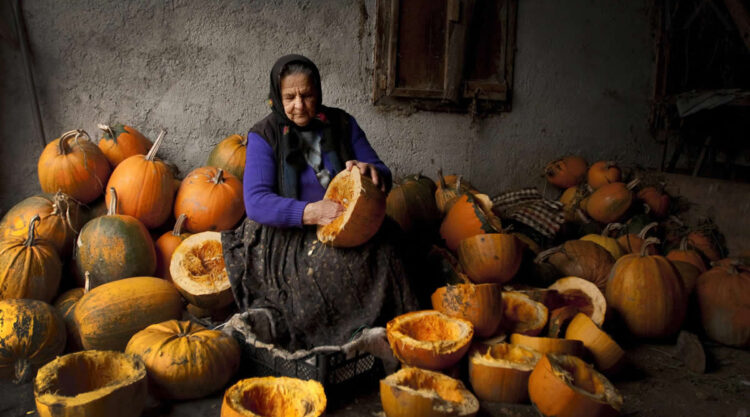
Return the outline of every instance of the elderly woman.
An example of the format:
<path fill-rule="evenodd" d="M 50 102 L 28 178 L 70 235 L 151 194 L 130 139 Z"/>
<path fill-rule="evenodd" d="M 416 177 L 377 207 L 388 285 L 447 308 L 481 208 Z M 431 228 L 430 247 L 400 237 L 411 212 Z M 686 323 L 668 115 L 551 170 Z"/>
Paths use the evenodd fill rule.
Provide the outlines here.
<path fill-rule="evenodd" d="M 288 55 L 279 59 L 271 70 L 269 100 L 272 112 L 248 132 L 246 165 L 243 182 L 245 205 L 248 218 L 238 229 L 223 235 L 224 254 L 235 299 L 241 310 L 262 311 L 256 318 L 268 317 L 268 323 L 257 323 L 258 329 L 271 329 L 268 336 L 289 349 L 309 348 L 314 346 L 345 343 L 361 328 L 384 324 L 389 318 L 417 308 L 397 253 L 388 242 L 392 231 L 388 221 L 373 239 L 358 248 L 339 249 L 325 246 L 316 240 L 315 226 L 328 224 L 343 213 L 343 207 L 336 202 L 323 199 L 327 185 L 336 174 L 345 169 L 358 169 L 385 192 L 391 188 L 391 173 L 372 148 L 354 118 L 342 110 L 322 105 L 322 91 L 318 69 L 311 61 L 301 55 Z"/>

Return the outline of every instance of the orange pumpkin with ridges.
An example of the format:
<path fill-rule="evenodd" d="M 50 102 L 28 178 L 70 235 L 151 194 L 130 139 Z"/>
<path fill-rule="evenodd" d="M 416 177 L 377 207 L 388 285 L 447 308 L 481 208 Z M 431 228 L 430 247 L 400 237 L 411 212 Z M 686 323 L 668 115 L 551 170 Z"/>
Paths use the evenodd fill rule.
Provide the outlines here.
<path fill-rule="evenodd" d="M 508 282 L 514 277 L 520 266 L 522 258 L 522 248 L 518 239 L 513 234 L 497 233 L 486 233 L 469 237 L 460 241 L 458 248 L 458 257 L 463 269 L 472 281 L 478 283 L 493 283 L 502 284 Z"/>
<path fill-rule="evenodd" d="M 404 178 L 395 185 L 386 198 L 386 214 L 395 220 L 406 233 L 416 230 L 424 230 L 434 227 L 435 223 L 439 220 L 441 215 L 437 208 L 434 196 L 436 185 L 430 178 L 420 175 L 415 175 Z"/>
<path fill-rule="evenodd" d="M 712 268 L 699 277 L 696 289 L 697 298 L 699 303 L 702 322 L 707 335 L 712 339 L 727 345 L 739 347 L 750 347 L 750 267 L 739 263 L 730 261 Z"/>
<path fill-rule="evenodd" d="M 192 233 L 208 231 L 222 231 L 232 229 L 243 216 L 245 211 L 242 193 L 242 183 L 233 175 L 225 172 L 220 168 L 206 166 L 198 168 L 192 171 L 184 178 L 175 198 L 174 211 L 176 218 L 181 214 L 186 214 L 187 219 L 184 225 L 185 229 Z"/>
<path fill-rule="evenodd" d="M 225 138 L 214 147 L 207 160 L 206 165 L 222 169 L 227 172 L 233 174 L 241 183 L 243 180 L 247 149 L 247 138 L 237 134 L 233 134 Z"/>
<path fill-rule="evenodd" d="M 639 183 L 637 179 L 627 184 L 621 182 L 617 182 L 605 185 L 594 191 L 587 199 L 585 210 L 588 215 L 595 220 L 602 223 L 610 223 L 615 222 L 621 218 L 628 210 L 632 203 L 633 197 L 632 188 Z"/>
<path fill-rule="evenodd" d="M 679 249 L 674 249 L 667 253 L 666 258 L 672 261 L 682 261 L 691 264 L 700 270 L 701 273 L 707 270 L 706 266 L 700 254 L 694 250 L 689 249 L 688 244 L 688 238 L 686 237 L 682 239 Z"/>
<path fill-rule="evenodd" d="M 134 128 L 126 125 L 120 124 L 108 125 L 99 123 L 98 128 L 104 132 L 102 138 L 98 141 L 98 146 L 113 168 L 130 156 L 147 154 L 152 146 L 152 142 Z"/>
<path fill-rule="evenodd" d="M 607 277 L 614 262 L 612 255 L 606 249 L 595 243 L 582 240 L 570 240 L 559 246 L 551 248 L 541 253 L 536 257 L 535 262 L 539 263 L 547 262 L 555 267 L 562 275 L 579 277 L 594 283 L 599 289 L 603 291 L 607 284 Z"/>

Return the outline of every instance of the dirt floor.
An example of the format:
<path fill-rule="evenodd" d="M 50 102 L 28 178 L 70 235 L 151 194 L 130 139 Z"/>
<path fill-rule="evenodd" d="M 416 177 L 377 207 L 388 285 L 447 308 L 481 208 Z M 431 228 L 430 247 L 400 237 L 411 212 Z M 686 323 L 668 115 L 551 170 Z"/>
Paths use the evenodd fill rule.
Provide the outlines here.
<path fill-rule="evenodd" d="M 612 380 L 624 397 L 623 416 L 658 416 L 663 417 L 698 416 L 749 417 L 750 413 L 750 352 L 706 343 L 707 370 L 705 374 L 700 374 L 688 369 L 681 359 L 686 355 L 677 350 L 676 345 L 664 344 L 641 344 L 634 346 L 626 346 L 629 364 L 620 375 Z M 195 401 L 170 404 L 152 400 L 143 415 L 147 417 L 156 416 L 220 416 L 221 392 L 211 397 Z M 36 415 L 33 397 L 32 384 L 17 386 L 5 381 L 0 383 L 0 417 L 20 417 Z M 375 384 L 372 389 L 360 396 L 350 399 L 336 409 L 328 409 L 327 416 L 377 417 L 384 416 Z M 482 402 L 479 416 L 539 417 L 539 413 L 531 405 L 512 405 Z"/>

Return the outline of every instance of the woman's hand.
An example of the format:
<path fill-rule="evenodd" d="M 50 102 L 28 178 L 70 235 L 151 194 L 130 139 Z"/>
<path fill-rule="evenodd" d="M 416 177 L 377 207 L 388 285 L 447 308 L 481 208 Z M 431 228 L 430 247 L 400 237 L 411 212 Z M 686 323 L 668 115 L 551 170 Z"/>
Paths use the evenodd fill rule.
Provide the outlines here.
<path fill-rule="evenodd" d="M 303 225 L 326 225 L 331 223 L 336 218 L 344 212 L 344 207 L 336 201 L 324 199 L 316 202 L 307 204 L 304 209 L 303 214 Z"/>
<path fill-rule="evenodd" d="M 372 180 L 375 186 L 379 187 L 381 191 L 385 192 L 385 183 L 380 181 L 379 174 L 375 166 L 371 164 L 364 162 L 354 160 L 346 161 L 346 170 L 350 172 L 352 168 L 356 166 L 360 171 L 362 175 L 369 176 Z"/>

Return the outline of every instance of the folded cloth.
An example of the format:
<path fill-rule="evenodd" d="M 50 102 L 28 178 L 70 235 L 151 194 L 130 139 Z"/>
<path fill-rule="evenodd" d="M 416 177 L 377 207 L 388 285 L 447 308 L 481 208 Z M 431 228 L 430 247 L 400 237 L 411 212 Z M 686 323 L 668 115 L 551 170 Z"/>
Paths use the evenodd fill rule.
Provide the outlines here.
<path fill-rule="evenodd" d="M 563 206 L 562 202 L 545 199 L 537 189 L 532 187 L 518 190 L 505 192 L 492 198 L 493 205 L 492 209 L 493 213 L 503 219 L 510 219 L 528 226 L 547 238 L 553 238 L 564 222 Z"/>

